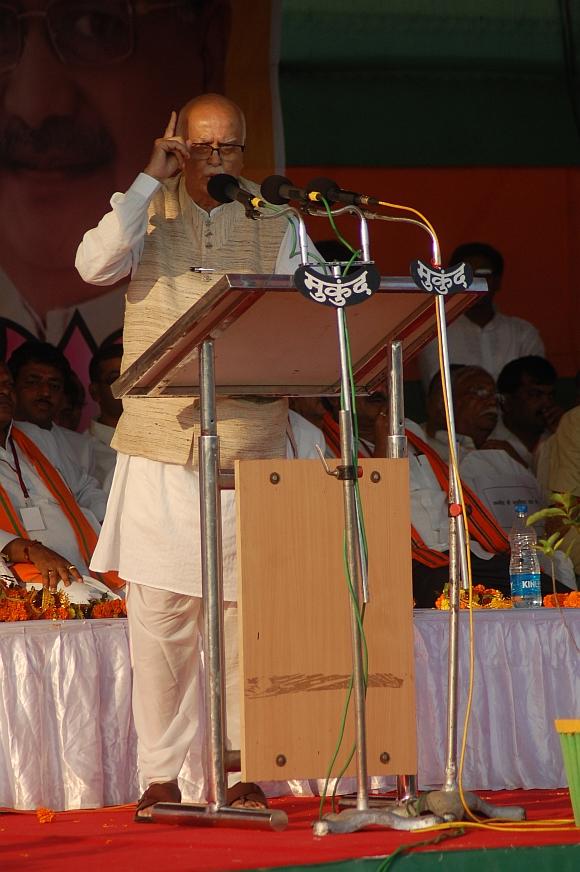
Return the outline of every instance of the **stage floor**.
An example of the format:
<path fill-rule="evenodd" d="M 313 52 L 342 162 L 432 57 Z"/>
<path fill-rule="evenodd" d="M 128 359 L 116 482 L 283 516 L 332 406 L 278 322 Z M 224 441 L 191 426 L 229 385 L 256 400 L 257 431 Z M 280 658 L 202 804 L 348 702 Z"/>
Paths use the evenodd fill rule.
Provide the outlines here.
<path fill-rule="evenodd" d="M 383 829 L 375 829 L 348 835 L 313 836 L 311 826 L 318 813 L 317 801 L 311 798 L 282 798 L 271 801 L 272 807 L 285 809 L 289 817 L 289 828 L 281 833 L 224 828 L 179 827 L 155 824 L 139 825 L 132 822 L 134 807 L 61 812 L 51 822 L 41 823 L 36 813 L 3 811 L 0 815 L 0 865 L 3 870 L 26 870 L 30 872 L 64 872 L 71 869 L 93 872 L 122 870 L 128 872 L 216 872 L 220 870 L 282 869 L 291 870 L 317 865 L 317 872 L 355 870 L 362 872 L 378 872 L 384 858 L 402 846 L 411 846 L 439 835 L 435 832 L 410 834 Z M 512 872 L 535 872 L 540 869 L 572 872 L 580 869 L 580 828 L 570 828 L 566 831 L 553 832 L 470 829 L 466 834 L 394 859 L 393 867 L 408 870 L 425 870 L 445 859 L 445 870 L 508 870 Z M 524 804 L 529 820 L 568 819 L 572 816 L 568 790 L 489 792 L 480 794 L 492 802 L 503 805 Z"/>

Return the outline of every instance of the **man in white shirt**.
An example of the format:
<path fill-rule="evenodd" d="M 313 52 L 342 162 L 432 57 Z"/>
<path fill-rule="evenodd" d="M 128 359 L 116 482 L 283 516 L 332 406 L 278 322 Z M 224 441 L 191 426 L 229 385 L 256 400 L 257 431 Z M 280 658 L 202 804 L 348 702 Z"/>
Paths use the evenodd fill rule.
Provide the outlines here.
<path fill-rule="evenodd" d="M 203 741 L 205 726 L 202 708 L 201 593 L 198 478 L 195 454 L 200 412 L 189 400 L 126 400 L 113 443 L 119 453 L 103 530 L 91 566 L 97 570 L 115 569 L 129 582 L 127 599 L 134 668 L 133 708 L 140 746 L 140 763 L 147 788 L 139 803 L 136 820 L 148 820 L 153 803 L 181 798 L 177 780 L 186 752 L 193 748 L 197 756 L 198 777 L 192 800 L 205 796 Z M 239 107 L 219 95 L 205 95 L 172 114 L 164 135 L 156 139 L 149 163 L 126 193 L 112 196 L 112 210 L 84 238 L 77 253 L 76 265 L 84 280 L 105 286 L 131 274 L 124 334 L 125 368 L 196 300 L 204 295 L 223 271 L 292 273 L 300 261 L 292 249 L 293 229 L 276 222 L 248 221 L 240 203 L 217 204 L 208 192 L 207 184 L 212 175 L 225 172 L 238 177 L 242 171 L 246 121 Z M 260 403 L 224 398 L 218 404 L 222 465 L 227 466 L 237 457 L 285 456 L 287 402 Z M 234 502 L 231 491 L 222 494 L 226 639 L 234 648 L 236 587 Z M 228 802 L 264 803 L 255 786 L 248 785 L 228 795 Z M 237 666 L 234 652 L 230 675 Z"/>
<path fill-rule="evenodd" d="M 472 266 L 475 276 L 487 279 L 489 291 L 448 327 L 449 360 L 452 364 L 479 365 L 496 379 L 505 364 L 514 359 L 528 355 L 544 355 L 544 346 L 538 331 L 533 325 L 521 318 L 503 315 L 495 309 L 494 300 L 500 287 L 504 264 L 502 255 L 490 245 L 474 242 L 459 246 L 452 254 L 450 264 L 466 262 Z M 422 385 L 426 391 L 433 376 L 439 368 L 437 344 L 436 339 L 424 349 L 419 358 Z"/>

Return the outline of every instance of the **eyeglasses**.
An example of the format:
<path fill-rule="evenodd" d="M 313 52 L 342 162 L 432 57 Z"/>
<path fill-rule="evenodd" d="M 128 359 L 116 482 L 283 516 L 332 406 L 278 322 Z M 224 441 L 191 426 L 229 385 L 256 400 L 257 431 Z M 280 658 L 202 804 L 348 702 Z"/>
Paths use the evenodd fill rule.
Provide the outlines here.
<path fill-rule="evenodd" d="M 497 402 L 499 401 L 500 395 L 494 391 L 486 388 L 477 388 L 473 387 L 465 389 L 464 393 L 471 397 L 475 397 L 481 399 L 489 399 L 493 398 Z"/>
<path fill-rule="evenodd" d="M 245 145 L 234 143 L 218 143 L 217 148 L 208 143 L 193 143 L 190 147 L 191 156 L 196 159 L 206 160 L 213 156 L 214 151 L 218 153 L 220 159 L 225 160 L 231 159 L 244 152 Z"/>
<path fill-rule="evenodd" d="M 185 6 L 186 0 L 173 0 L 169 2 L 140 2 L 133 3 L 127 0 L 52 0 L 44 10 L 19 11 L 17 6 L 0 2 L 0 74 L 14 70 L 21 58 L 28 29 L 28 21 L 44 19 L 51 45 L 60 61 L 66 64 L 89 65 L 105 65 L 121 62 L 132 54 L 135 44 L 135 16 Z"/>

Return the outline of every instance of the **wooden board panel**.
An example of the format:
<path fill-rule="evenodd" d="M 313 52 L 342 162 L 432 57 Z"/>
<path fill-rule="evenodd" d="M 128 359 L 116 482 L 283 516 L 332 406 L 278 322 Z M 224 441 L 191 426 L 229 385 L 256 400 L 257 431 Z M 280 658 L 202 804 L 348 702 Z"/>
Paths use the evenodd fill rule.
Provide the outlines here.
<path fill-rule="evenodd" d="M 237 462 L 238 535 L 241 687 L 242 772 L 244 781 L 324 777 L 336 743 L 352 667 L 349 601 L 343 565 L 343 485 L 325 473 L 319 461 L 274 460 Z M 363 474 L 360 485 L 368 544 L 371 600 L 366 609 L 365 628 L 369 654 L 369 688 L 367 697 L 368 767 L 370 775 L 414 773 L 417 767 L 413 648 L 408 460 L 362 460 Z M 350 711 L 339 764 L 345 760 L 353 743 L 353 715 Z M 380 472 L 380 482 L 371 482 L 370 471 Z M 279 475 L 279 484 L 271 483 L 271 473 Z M 347 772 L 355 773 L 354 760 Z"/>

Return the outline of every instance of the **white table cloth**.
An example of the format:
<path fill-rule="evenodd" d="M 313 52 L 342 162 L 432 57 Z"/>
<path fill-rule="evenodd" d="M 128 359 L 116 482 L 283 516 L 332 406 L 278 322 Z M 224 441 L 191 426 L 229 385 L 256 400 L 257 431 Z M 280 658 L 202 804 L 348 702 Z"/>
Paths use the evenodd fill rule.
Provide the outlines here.
<path fill-rule="evenodd" d="M 480 610 L 474 613 L 475 643 L 475 686 L 464 773 L 464 785 L 470 789 L 557 788 L 567 784 L 554 718 L 580 718 L 580 609 L 563 609 L 564 620 L 558 609 L 540 609 Z M 448 612 L 417 610 L 414 617 L 419 766 L 420 786 L 441 784 L 444 777 L 446 745 L 447 649 Z M 460 612 L 459 736 L 461 740 L 468 682 L 468 613 Z"/>
<path fill-rule="evenodd" d="M 82 622 L 26 622 L 0 625 L 0 675 L 3 689 L 0 704 L 0 805 L 30 810 L 43 805 L 55 809 L 89 808 L 135 801 L 138 791 L 135 735 L 131 715 L 131 681 L 126 620 L 99 620 Z M 571 718 L 580 716 L 580 659 L 575 645 L 580 646 L 580 610 L 565 610 L 567 630 L 557 609 L 476 612 L 476 687 L 464 782 L 466 788 L 556 788 L 566 785 L 558 738 L 553 727 L 554 717 Z M 419 759 L 420 786 L 440 784 L 443 779 L 446 739 L 447 613 L 418 610 L 414 615 Z M 467 614 L 461 613 L 460 725 L 465 705 L 467 680 Z"/>

